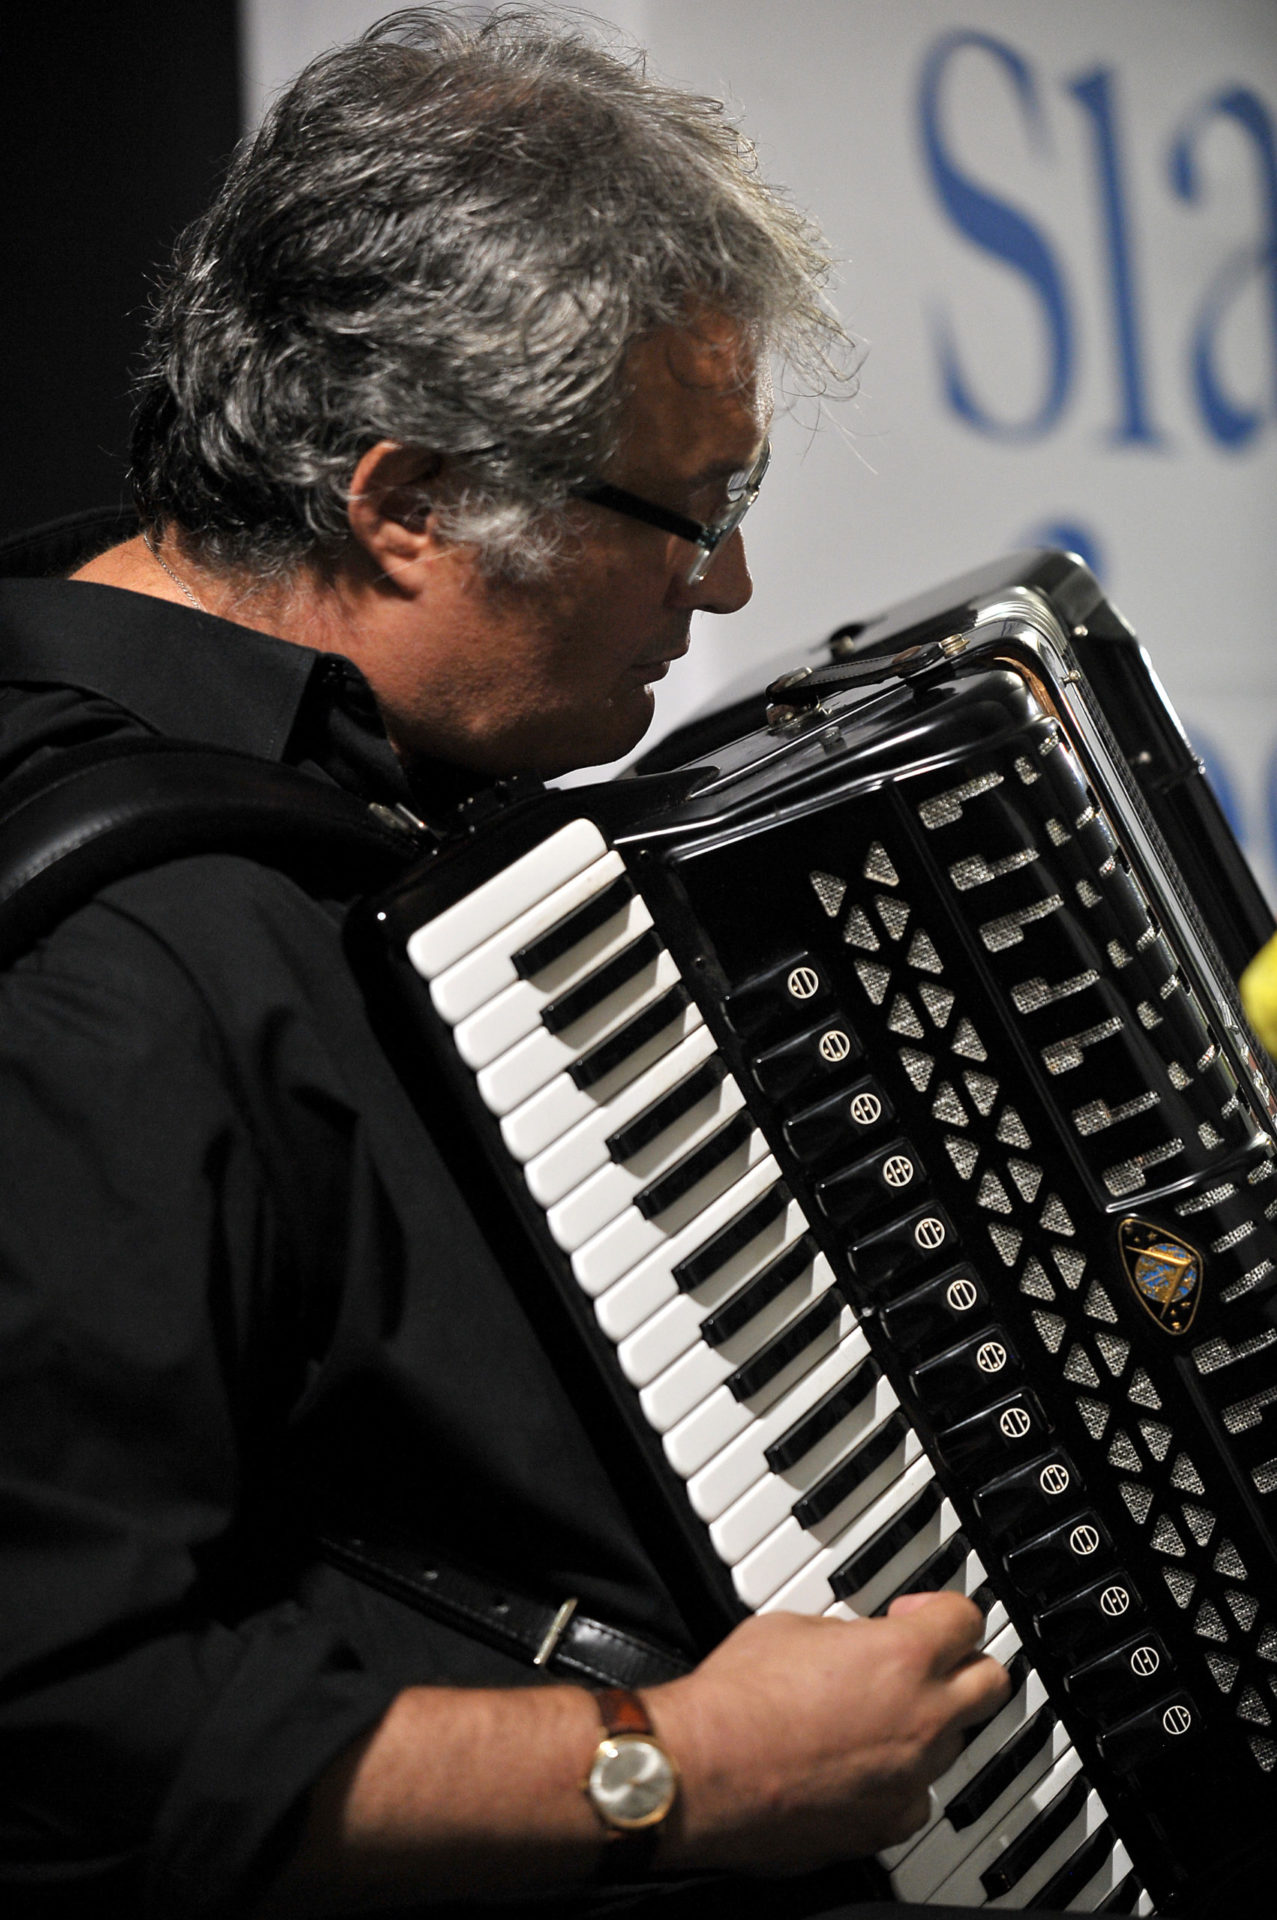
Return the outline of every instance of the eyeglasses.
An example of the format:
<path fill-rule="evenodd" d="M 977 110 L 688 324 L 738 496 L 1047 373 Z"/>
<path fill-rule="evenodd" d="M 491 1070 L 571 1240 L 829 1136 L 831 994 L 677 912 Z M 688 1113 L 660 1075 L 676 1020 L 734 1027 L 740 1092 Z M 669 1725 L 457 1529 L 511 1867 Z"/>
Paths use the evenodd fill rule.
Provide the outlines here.
<path fill-rule="evenodd" d="M 607 508 L 681 538 L 700 549 L 685 577 L 686 585 L 695 585 L 703 578 L 717 549 L 737 530 L 758 495 L 770 461 L 771 445 L 767 441 L 751 469 L 738 471 L 729 478 L 726 490 L 730 505 L 722 518 L 707 524 L 652 503 L 624 489 L 606 483 L 571 489 L 575 497 Z"/>

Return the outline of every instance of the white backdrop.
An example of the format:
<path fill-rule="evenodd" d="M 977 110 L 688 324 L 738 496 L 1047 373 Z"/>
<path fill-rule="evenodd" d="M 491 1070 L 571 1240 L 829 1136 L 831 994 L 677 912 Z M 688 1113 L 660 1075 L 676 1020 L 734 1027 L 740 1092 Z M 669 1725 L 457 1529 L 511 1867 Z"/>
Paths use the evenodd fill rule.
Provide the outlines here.
<path fill-rule="evenodd" d="M 781 0 L 615 0 L 592 9 L 639 39 L 664 77 L 731 99 L 760 148 L 765 170 L 822 219 L 841 263 L 838 305 L 865 350 L 859 393 L 813 434 L 805 417 L 777 422 L 775 466 L 749 524 L 755 599 L 729 623 L 704 618 L 691 657 L 662 691 L 662 726 L 704 701 L 716 685 L 772 655 L 1018 545 L 1047 542 L 1081 549 L 1147 645 L 1264 879 L 1277 898 L 1277 508 L 1277 5 L 1265 0 Z M 245 0 L 249 97 L 260 102 L 314 50 L 355 33 L 385 9 L 352 0 Z"/>

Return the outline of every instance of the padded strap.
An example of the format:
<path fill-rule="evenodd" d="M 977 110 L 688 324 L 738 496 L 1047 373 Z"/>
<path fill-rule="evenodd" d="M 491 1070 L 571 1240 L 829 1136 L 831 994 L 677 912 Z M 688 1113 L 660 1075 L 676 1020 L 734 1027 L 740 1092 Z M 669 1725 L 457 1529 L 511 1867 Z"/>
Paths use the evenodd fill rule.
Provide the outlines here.
<path fill-rule="evenodd" d="M 0 798 L 0 966 L 8 964 L 108 883 L 177 858 L 209 852 L 240 854 L 289 873 L 316 892 L 366 891 L 388 879 L 410 855 L 424 851 L 423 836 L 389 809 L 371 804 L 298 770 L 227 749 L 150 737 L 103 743 L 65 753 L 6 784 Z"/>

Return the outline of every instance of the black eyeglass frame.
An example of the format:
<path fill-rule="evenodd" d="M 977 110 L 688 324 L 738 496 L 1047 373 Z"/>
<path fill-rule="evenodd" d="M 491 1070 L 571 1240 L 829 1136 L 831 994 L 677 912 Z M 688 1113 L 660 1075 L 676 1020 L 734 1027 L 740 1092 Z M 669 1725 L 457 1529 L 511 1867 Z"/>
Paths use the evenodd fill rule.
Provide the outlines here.
<path fill-rule="evenodd" d="M 696 585 L 704 576 L 716 551 L 738 528 L 757 497 L 770 462 L 771 445 L 766 441 L 753 467 L 732 479 L 741 479 L 741 492 L 721 519 L 713 523 L 704 523 L 648 501 L 622 488 L 606 483 L 571 489 L 573 497 L 604 507 L 678 537 L 699 548 L 700 552 L 687 573 L 686 584 Z"/>

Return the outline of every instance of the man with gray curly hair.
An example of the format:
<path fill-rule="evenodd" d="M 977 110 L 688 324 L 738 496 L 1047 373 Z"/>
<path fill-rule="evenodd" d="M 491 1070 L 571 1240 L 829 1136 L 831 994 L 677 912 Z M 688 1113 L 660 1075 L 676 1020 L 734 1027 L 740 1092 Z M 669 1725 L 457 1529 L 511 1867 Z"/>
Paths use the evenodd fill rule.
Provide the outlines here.
<path fill-rule="evenodd" d="M 616 1910 L 600 1881 L 631 1883 L 624 1908 L 798 1914 L 829 1903 L 829 1886 L 791 1878 L 901 1841 L 924 1819 L 928 1787 L 1007 1692 L 973 1606 L 955 1594 L 905 1597 L 880 1621 L 748 1620 L 689 1672 L 604 1707 L 638 1729 L 642 1781 L 582 1787 L 602 1733 L 592 1694 L 324 1561 L 317 1539 L 349 1529 L 406 1540 L 553 1604 L 568 1594 L 619 1643 L 688 1648 L 695 1641 L 431 1136 L 376 1044 L 341 945 L 341 909 L 242 859 L 204 855 L 114 883 L 6 974 L 3 991 L 11 1220 L 1 1231 L 0 1345 L 9 1357 L 0 1428 L 15 1542 L 0 1738 L 22 1791 L 0 1817 L 0 1879 L 23 1912 L 314 1915 L 522 1900 L 537 1911 Z M 653 684 L 687 648 L 693 612 L 731 613 L 751 592 L 739 527 L 767 465 L 771 355 L 819 389 L 847 344 L 822 299 L 826 257 L 814 227 L 759 178 L 751 150 L 715 103 L 666 88 L 562 20 L 501 12 L 476 26 L 420 9 L 314 62 L 280 98 L 181 247 L 156 309 L 135 438 L 136 530 L 96 553 L 90 526 L 55 580 L 0 582 L 0 778 L 87 741 L 156 732 L 247 750 L 434 821 L 493 777 L 554 773 L 624 754 L 650 724 Z M 616 1806 L 652 1792 L 643 1847 Z"/>

